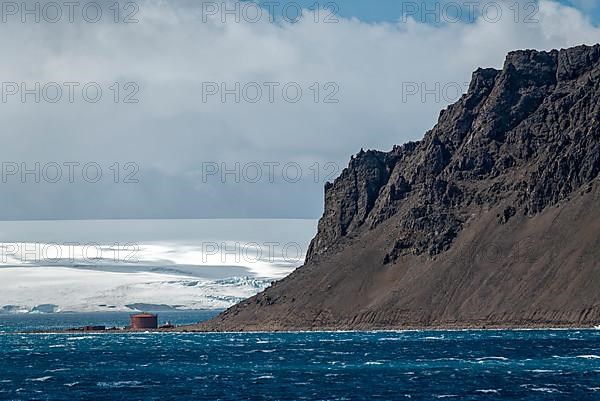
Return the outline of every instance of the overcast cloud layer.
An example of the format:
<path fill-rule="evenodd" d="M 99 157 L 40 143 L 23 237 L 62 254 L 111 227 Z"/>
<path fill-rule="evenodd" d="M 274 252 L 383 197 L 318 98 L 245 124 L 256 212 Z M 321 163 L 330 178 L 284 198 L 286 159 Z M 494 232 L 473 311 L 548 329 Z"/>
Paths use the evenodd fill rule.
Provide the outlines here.
<path fill-rule="evenodd" d="M 600 31 L 577 9 L 542 0 L 530 24 L 506 9 L 497 23 L 481 17 L 474 23 L 444 23 L 433 26 L 413 19 L 396 23 L 364 23 L 357 19 L 338 18 L 338 23 L 323 23 L 326 12 L 320 11 L 317 24 L 308 10 L 298 23 L 265 19 L 252 23 L 204 13 L 200 2 L 139 1 L 138 23 L 113 23 L 113 14 L 105 14 L 100 23 L 87 23 L 76 12 L 74 24 L 65 17 L 57 23 L 21 23 L 10 14 L 0 26 L 0 45 L 5 54 L 0 65 L 3 87 L 0 115 L 2 120 L 0 219 L 257 217 L 316 218 L 322 213 L 323 181 L 333 179 L 361 147 L 385 150 L 405 141 L 419 139 L 435 122 L 441 108 L 455 101 L 458 87 L 466 88 L 472 71 L 479 67 L 501 67 L 507 51 L 524 48 L 548 49 L 600 42 Z M 252 104 L 247 99 L 257 97 L 252 83 L 238 104 L 230 94 L 223 104 L 220 94 L 209 96 L 205 91 L 215 89 L 210 82 L 225 83 L 229 89 L 254 82 L 263 88 L 262 98 Z M 34 88 L 36 83 L 58 82 L 63 88 L 62 98 L 56 104 L 46 101 L 56 95 L 51 85 L 38 104 L 30 93 L 23 102 L 11 82 Z M 82 98 L 81 87 L 95 81 L 103 90 L 101 100 L 94 104 Z M 302 89 L 302 96 L 296 104 L 284 99 L 281 89 L 290 82 Z M 439 83 L 438 96 L 406 93 L 423 83 L 431 90 Z M 78 82 L 73 103 L 69 102 L 64 82 Z M 124 97 L 137 89 L 138 103 L 123 103 Z M 276 82 L 272 103 L 265 82 Z M 40 163 L 40 173 L 21 175 L 23 168 L 37 170 L 35 163 Z M 119 82 L 118 104 L 114 99 L 114 82 Z M 221 174 L 223 168 L 240 173 Z"/>

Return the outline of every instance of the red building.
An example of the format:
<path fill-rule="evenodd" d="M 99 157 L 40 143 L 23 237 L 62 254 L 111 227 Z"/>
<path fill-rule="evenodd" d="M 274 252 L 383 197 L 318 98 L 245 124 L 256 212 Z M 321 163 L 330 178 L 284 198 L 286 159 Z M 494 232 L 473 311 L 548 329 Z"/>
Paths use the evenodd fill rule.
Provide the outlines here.
<path fill-rule="evenodd" d="M 146 313 L 140 313 L 138 314 L 134 314 L 130 316 L 131 322 L 131 329 L 158 329 L 158 316 L 154 314 Z"/>

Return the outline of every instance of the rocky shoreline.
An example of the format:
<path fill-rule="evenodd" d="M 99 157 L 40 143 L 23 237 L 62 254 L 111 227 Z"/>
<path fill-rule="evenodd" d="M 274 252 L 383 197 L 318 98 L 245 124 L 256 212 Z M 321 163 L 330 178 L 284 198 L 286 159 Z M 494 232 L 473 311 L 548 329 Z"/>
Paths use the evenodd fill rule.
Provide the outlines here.
<path fill-rule="evenodd" d="M 9 334 L 69 334 L 78 335 L 117 334 L 171 333 L 175 334 L 182 333 L 195 333 L 200 334 L 204 333 L 208 334 L 213 333 L 294 333 L 327 332 L 388 332 L 411 331 L 460 331 L 503 330 L 600 330 L 600 326 L 595 326 L 591 325 L 581 326 L 569 324 L 557 325 L 549 325 L 534 323 L 523 325 L 508 325 L 482 324 L 472 323 L 470 324 L 459 323 L 439 326 L 407 326 L 385 327 L 372 328 L 366 327 L 362 329 L 357 328 L 351 329 L 343 327 L 317 327 L 298 329 L 281 329 L 265 327 L 253 330 L 248 328 L 237 331 L 206 330 L 205 328 L 199 328 L 195 325 L 189 325 L 168 329 L 135 330 L 125 329 L 90 331 L 80 332 L 68 329 L 62 330 L 41 330 L 11 333 Z"/>

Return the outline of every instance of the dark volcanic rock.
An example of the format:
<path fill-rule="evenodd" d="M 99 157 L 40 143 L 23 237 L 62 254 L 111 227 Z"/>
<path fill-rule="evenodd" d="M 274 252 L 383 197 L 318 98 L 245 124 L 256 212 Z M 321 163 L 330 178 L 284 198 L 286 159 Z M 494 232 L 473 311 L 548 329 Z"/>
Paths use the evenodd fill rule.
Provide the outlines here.
<path fill-rule="evenodd" d="M 350 166 L 344 170 L 339 178 L 332 184 L 325 185 L 325 208 L 324 215 L 319 224 L 318 230 L 319 234 L 312 242 L 308 251 L 309 255 L 323 253 L 340 238 L 355 230 L 361 226 L 373 208 L 381 189 L 387 182 L 390 171 L 386 163 L 388 161 L 385 153 L 373 151 L 366 152 L 362 151 L 350 161 Z M 328 224 L 333 220 L 337 224 Z"/>
<path fill-rule="evenodd" d="M 203 330 L 350 328 L 389 328 L 436 325 L 543 325 L 594 324 L 600 322 L 600 184 L 600 45 L 547 52 L 528 50 L 509 53 L 502 70 L 478 69 L 474 74 L 468 91 L 458 102 L 441 112 L 438 123 L 421 141 L 394 147 L 390 152 L 362 151 L 354 157 L 338 179 L 325 187 L 325 209 L 303 267 L 264 292 L 235 306 L 199 328 Z"/>

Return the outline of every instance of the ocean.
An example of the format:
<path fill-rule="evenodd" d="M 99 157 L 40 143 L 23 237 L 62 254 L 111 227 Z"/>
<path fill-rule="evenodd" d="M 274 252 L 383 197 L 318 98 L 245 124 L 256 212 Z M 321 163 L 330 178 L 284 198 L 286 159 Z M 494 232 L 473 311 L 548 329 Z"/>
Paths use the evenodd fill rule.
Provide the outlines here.
<path fill-rule="evenodd" d="M 212 400 L 426 400 L 445 399 L 468 400 L 600 400 L 600 330 L 508 330 L 285 333 L 216 333 L 38 334 L 19 334 L 18 330 L 40 328 L 49 324 L 59 328 L 62 318 L 65 325 L 107 322 L 112 316 L 99 314 L 50 315 L 0 316 L 0 400 L 7 400 Z M 179 312 L 163 317 L 179 323 L 186 323 L 209 317 L 210 312 Z"/>

